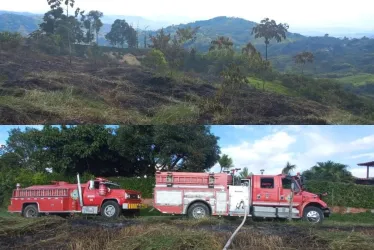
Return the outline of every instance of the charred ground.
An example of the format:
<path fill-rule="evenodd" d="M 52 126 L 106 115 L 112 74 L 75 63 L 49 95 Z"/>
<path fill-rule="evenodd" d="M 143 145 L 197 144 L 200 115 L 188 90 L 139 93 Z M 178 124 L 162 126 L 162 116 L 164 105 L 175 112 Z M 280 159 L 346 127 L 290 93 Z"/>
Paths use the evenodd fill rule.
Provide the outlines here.
<path fill-rule="evenodd" d="M 46 55 L 23 48 L 16 51 L 0 51 L 0 123 L 5 124 L 84 124 L 88 123 L 125 124 L 179 124 L 183 123 L 208 124 L 320 124 L 343 123 L 373 123 L 368 117 L 363 118 L 339 107 L 327 105 L 296 96 L 283 95 L 257 89 L 250 84 L 242 88 L 231 95 L 227 94 L 217 97 L 217 92 L 220 82 L 219 78 L 211 76 L 188 73 L 179 73 L 172 75 L 160 75 L 141 66 L 134 66 L 116 62 L 108 62 L 95 65 L 91 62 L 82 58 L 74 58 L 70 67 L 68 57 Z"/>
<path fill-rule="evenodd" d="M 17 217 L 0 218 L 0 249 L 130 249 L 221 249 L 241 220 L 211 219 L 199 221 L 186 220 L 180 217 L 164 217 L 143 217 L 136 219 L 119 219 L 115 221 L 104 221 L 96 218 L 78 218 L 64 219 L 57 217 L 46 217 L 30 220 Z M 249 218 L 246 224 L 235 239 L 231 249 L 348 249 L 372 249 L 373 245 L 370 239 L 374 236 L 374 227 L 370 225 L 337 225 L 331 224 L 314 227 L 300 223 L 268 222 L 252 222 Z"/>

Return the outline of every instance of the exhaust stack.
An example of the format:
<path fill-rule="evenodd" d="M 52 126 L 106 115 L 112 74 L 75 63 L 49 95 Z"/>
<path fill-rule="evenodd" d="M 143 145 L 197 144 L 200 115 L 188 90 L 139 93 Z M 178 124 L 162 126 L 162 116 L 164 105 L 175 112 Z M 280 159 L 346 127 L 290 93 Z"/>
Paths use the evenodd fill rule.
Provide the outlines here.
<path fill-rule="evenodd" d="M 79 172 L 77 175 L 77 181 L 78 191 L 80 206 L 83 207 L 83 203 L 82 192 L 81 186 Z"/>

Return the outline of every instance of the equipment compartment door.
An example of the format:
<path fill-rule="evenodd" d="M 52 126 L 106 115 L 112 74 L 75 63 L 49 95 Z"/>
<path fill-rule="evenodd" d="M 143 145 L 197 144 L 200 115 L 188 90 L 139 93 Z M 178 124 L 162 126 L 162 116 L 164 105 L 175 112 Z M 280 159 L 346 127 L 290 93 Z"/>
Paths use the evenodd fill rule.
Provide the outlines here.
<path fill-rule="evenodd" d="M 249 186 L 230 186 L 229 189 L 229 213 L 232 215 L 244 215 L 245 211 L 245 208 L 248 208 L 249 204 L 250 198 Z"/>

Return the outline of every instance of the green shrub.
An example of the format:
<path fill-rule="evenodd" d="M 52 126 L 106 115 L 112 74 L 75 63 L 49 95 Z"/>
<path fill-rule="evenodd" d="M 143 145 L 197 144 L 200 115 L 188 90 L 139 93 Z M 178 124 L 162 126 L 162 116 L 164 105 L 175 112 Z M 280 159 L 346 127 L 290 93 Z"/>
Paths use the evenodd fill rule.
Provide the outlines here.
<path fill-rule="evenodd" d="M 313 193 L 322 193 L 326 192 L 329 194 L 322 199 L 330 206 L 338 206 L 351 207 L 373 209 L 374 207 L 374 186 L 359 185 L 351 183 L 350 184 L 346 183 L 329 182 L 325 181 L 307 181 L 306 186 L 307 190 Z"/>
<path fill-rule="evenodd" d="M 2 32 L 0 32 L 0 49 L 3 49 L 16 48 L 20 45 L 23 40 L 23 38 L 21 34 L 16 32 L 15 33 L 6 31 Z"/>
<path fill-rule="evenodd" d="M 162 51 L 156 49 L 152 49 L 143 61 L 143 64 L 146 66 L 161 72 L 163 72 L 168 69 L 168 64 L 166 60 L 165 56 Z"/>
<path fill-rule="evenodd" d="M 142 197 L 145 198 L 152 198 L 153 196 L 153 189 L 155 185 L 155 179 L 154 177 L 148 178 L 135 178 L 115 177 L 111 177 L 113 178 L 108 178 L 112 181 L 117 183 L 121 185 L 122 188 L 127 189 L 139 191 L 142 193 Z"/>

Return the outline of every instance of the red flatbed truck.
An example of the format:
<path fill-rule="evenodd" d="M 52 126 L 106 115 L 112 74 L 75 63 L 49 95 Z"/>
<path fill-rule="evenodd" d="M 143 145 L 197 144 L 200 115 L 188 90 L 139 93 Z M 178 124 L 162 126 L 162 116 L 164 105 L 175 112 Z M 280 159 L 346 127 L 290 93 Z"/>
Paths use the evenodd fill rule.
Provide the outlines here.
<path fill-rule="evenodd" d="M 14 190 L 8 210 L 11 213 L 19 213 L 26 217 L 36 217 L 42 214 L 47 214 L 70 215 L 78 213 L 85 214 L 99 214 L 107 218 L 113 218 L 118 217 L 121 213 L 131 215 L 138 215 L 141 209 L 147 206 L 142 204 L 141 193 L 137 191 L 122 189 L 118 189 L 119 185 L 104 178 L 97 178 L 81 185 L 79 175 L 77 175 L 77 184 L 73 184 L 60 181 L 53 182 L 53 185 L 39 185 L 22 188 L 17 183 L 17 188 Z"/>
<path fill-rule="evenodd" d="M 232 174 L 222 173 L 217 174 L 209 173 L 164 172 L 156 172 L 156 185 L 154 189 L 154 207 L 162 213 L 173 214 L 186 214 L 191 217 L 196 219 L 206 217 L 211 215 L 226 216 L 244 216 L 247 208 L 248 216 L 263 218 L 288 218 L 290 214 L 291 192 L 293 193 L 292 212 L 292 218 L 299 219 L 304 219 L 312 223 L 318 223 L 322 222 L 324 218 L 330 216 L 330 210 L 325 202 L 321 199 L 323 195 L 319 195 L 308 192 L 304 189 L 302 176 L 272 175 L 253 175 L 240 181 L 237 186 L 233 184 L 234 179 Z"/>

